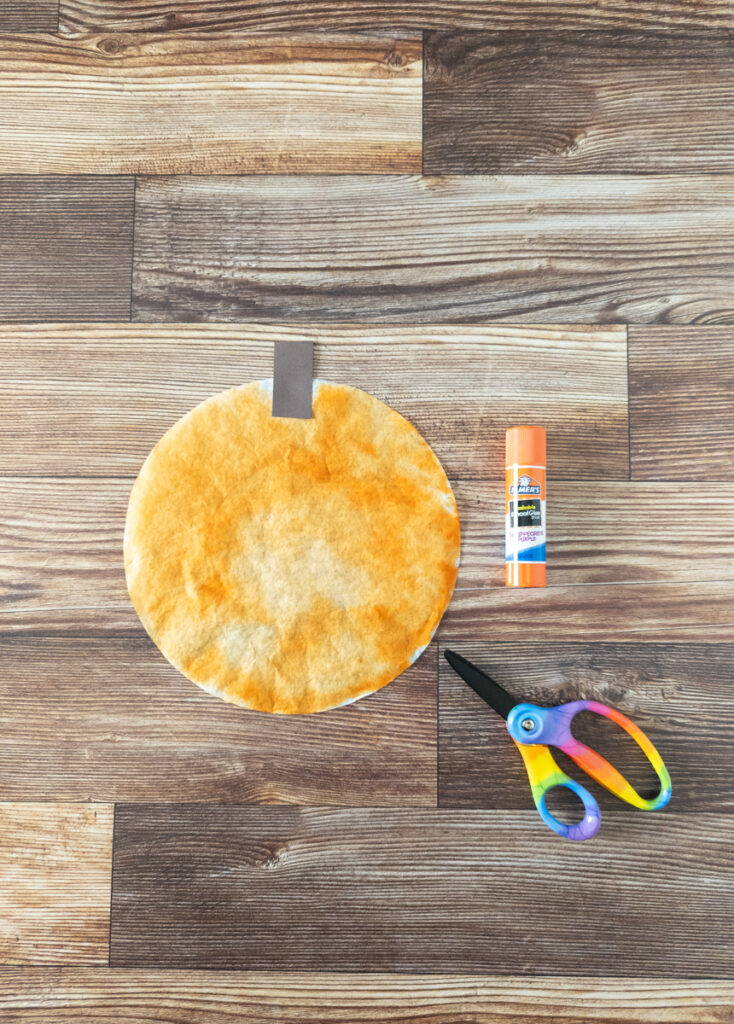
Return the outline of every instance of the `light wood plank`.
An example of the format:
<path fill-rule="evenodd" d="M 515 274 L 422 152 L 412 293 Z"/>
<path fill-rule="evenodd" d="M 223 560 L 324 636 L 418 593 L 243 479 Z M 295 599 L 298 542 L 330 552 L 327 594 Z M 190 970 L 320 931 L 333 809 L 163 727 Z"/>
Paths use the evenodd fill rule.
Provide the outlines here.
<path fill-rule="evenodd" d="M 125 516 L 133 480 L 14 478 L 0 478 L 0 599 L 5 613 L 27 610 L 80 608 L 79 619 L 83 619 L 83 608 L 124 606 L 128 601 L 121 555 Z"/>
<path fill-rule="evenodd" d="M 20 804 L 0 803 L 0 964 L 41 964 L 48 963 L 90 965 L 107 964 L 112 853 L 113 807 L 100 804 Z"/>
<path fill-rule="evenodd" d="M 281 171 L 416 172 L 421 168 L 422 65 L 420 39 L 323 37 L 307 39 L 252 39 L 236 34 L 212 37 L 194 33 L 188 36 L 88 36 L 74 40 L 51 36 L 5 36 L 0 42 L 0 171 L 11 173 L 257 173 Z"/>
<path fill-rule="evenodd" d="M 341 804 L 433 806 L 436 801 L 437 652 L 435 642 L 409 670 L 381 691 L 354 704 L 315 716 L 279 716 L 246 711 L 206 694 L 168 664 L 144 634 L 131 608 L 128 617 L 135 634 L 125 637 L 84 638 L 85 612 L 77 611 L 76 627 L 62 637 L 0 635 L 0 799 L 34 799 L 120 801 Z"/>
<path fill-rule="evenodd" d="M 552 450 L 549 455 L 548 514 L 548 585 L 554 587 L 594 583 L 734 581 L 734 502 L 724 500 L 716 509 L 714 530 L 702 526 L 712 518 L 712 496 L 698 483 L 649 483 L 638 481 L 572 481 L 555 479 Z M 457 481 L 454 486 L 462 527 L 462 557 L 457 588 L 504 587 L 504 479 L 491 480 Z M 703 453 L 697 464 L 699 477 L 705 477 L 709 460 Z"/>
<path fill-rule="evenodd" d="M 644 642 L 661 641 L 734 642 L 734 580 L 720 582 L 636 584 L 627 583 L 521 589 L 498 588 L 489 595 L 486 588 L 456 590 L 440 629 L 442 639 L 450 635 L 454 643 L 481 635 L 496 640 L 525 640 L 531 627 L 533 640 L 636 641 Z"/>
<path fill-rule="evenodd" d="M 528 610 L 532 611 L 533 634 L 543 639 L 646 642 L 651 641 L 725 643 L 734 641 L 733 589 L 730 581 L 693 584 L 628 584 L 551 587 L 536 591 L 510 591 L 503 588 L 460 590 L 454 592 L 450 612 L 456 611 L 468 631 L 478 628 L 493 629 L 492 637 L 502 640 L 517 640 L 527 636 Z M 0 635 L 22 635 L 40 637 L 135 638 L 140 636 L 140 623 L 130 602 L 124 604 L 106 605 L 69 604 L 65 606 L 21 609 L 4 612 L 0 624 Z"/>
<path fill-rule="evenodd" d="M 556 587 L 593 583 L 734 581 L 734 510 L 726 503 L 716 518 L 717 537 L 701 544 L 700 525 L 711 513 L 711 497 L 697 484 L 551 480 L 549 524 L 549 586 Z M 0 478 L 0 598 L 5 612 L 27 614 L 78 609 L 78 626 L 82 628 L 87 608 L 110 612 L 110 627 L 128 600 L 120 553 L 128 498 L 133 478 Z M 504 588 L 504 483 L 500 481 L 459 481 L 453 481 L 462 525 L 462 554 L 457 589 Z"/>
<path fill-rule="evenodd" d="M 633 479 L 706 480 L 711 488 L 718 481 L 734 481 L 734 329 L 707 325 L 685 329 L 635 328 L 630 330 L 630 393 L 631 469 Z M 713 495 L 709 491 L 709 513 L 699 529 L 701 550 L 706 545 L 716 546 L 721 536 L 722 509 L 724 521 L 731 506 L 731 484 L 717 487 Z"/>
<path fill-rule="evenodd" d="M 0 321 L 58 320 L 62 321 L 92 319 L 98 321 L 129 319 L 131 278 L 134 189 L 133 179 L 125 177 L 87 177 L 0 176 Z M 0 97 L 0 121 L 4 103 Z"/>
<path fill-rule="evenodd" d="M 91 31 L 122 32 L 199 28 L 209 31 L 237 27 L 251 31 L 312 30 L 319 25 L 331 30 L 367 30 L 387 26 L 410 29 L 486 28 L 528 30 L 630 28 L 650 30 L 683 28 L 691 32 L 714 28 L 734 28 L 734 11 L 729 0 L 660 0 L 616 0 L 613 4 L 600 0 L 462 0 L 301 0 L 285 4 L 267 0 L 92 0 L 61 0 L 61 30 L 69 35 Z"/>
<path fill-rule="evenodd" d="M 626 478 L 628 473 L 625 328 L 555 327 L 415 328 L 288 327 L 283 325 L 115 325 L 87 325 L 0 328 L 0 444 L 4 453 L 2 473 L 36 475 L 134 476 L 153 445 L 178 418 L 216 391 L 272 375 L 272 348 L 274 339 L 316 340 L 316 374 L 367 389 L 409 418 L 434 448 L 451 478 L 504 474 L 504 430 L 527 417 L 528 410 L 548 427 L 555 474 L 569 477 Z"/>
<path fill-rule="evenodd" d="M 732 281 L 734 269 L 734 176 L 653 177 L 560 175 L 422 178 L 344 175 L 339 177 L 145 178 L 138 183 L 133 318 L 139 320 L 367 321 L 384 323 L 512 321 L 533 323 L 574 322 L 733 322 Z"/>
<path fill-rule="evenodd" d="M 58 0 L 4 0 L 0 12 L 0 32 L 56 32 L 59 18 Z"/>
<path fill-rule="evenodd" d="M 445 647 L 455 649 L 491 675 L 517 699 L 548 705 L 579 699 L 595 699 L 621 709 L 647 733 L 661 753 L 673 780 L 672 810 L 680 813 L 734 812 L 734 799 L 731 793 L 731 755 L 734 744 L 734 721 L 730 701 L 733 648 L 730 644 L 652 643 L 557 643 L 528 641 L 512 643 L 495 642 L 483 634 L 458 639 L 448 628 L 442 631 L 440 660 L 439 801 L 442 807 L 518 809 L 533 807 L 525 770 L 503 722 L 456 674 L 442 656 Z M 658 781 L 635 743 L 608 720 L 588 713 L 574 720 L 574 735 L 609 759 L 640 792 L 656 794 Z M 620 809 L 620 801 L 587 778 L 581 770 L 558 754 L 565 770 L 593 791 L 604 813 Z M 575 798 L 570 796 L 563 806 L 575 815 Z"/>
<path fill-rule="evenodd" d="M 60 607 L 44 607 L 17 611 L 3 610 L 0 626 L 0 637 L 5 638 L 19 634 L 46 638 L 83 637 L 90 638 L 140 638 L 140 623 L 128 599 L 124 605 L 93 605 L 79 604 Z"/>
<path fill-rule="evenodd" d="M 68 1024 L 70 1017 L 81 1014 L 106 1024 L 123 1019 L 128 1024 L 153 1024 L 164 1013 L 167 1024 L 229 1024 L 234 1017 L 240 1024 L 272 1024 L 275 1015 L 280 1024 L 303 1024 L 308 1021 L 335 1024 L 413 1024 L 417 1015 L 436 1024 L 531 1024 L 535 1022 L 575 1024 L 725 1024 L 734 998 L 734 982 L 656 979 L 486 977 L 473 975 L 348 974 L 254 972 L 88 969 L 68 968 L 26 969 L 0 969 L 0 1005 L 6 1024 L 37 1024 L 41 1012 L 45 1024 Z"/>
<path fill-rule="evenodd" d="M 730 850 L 734 835 L 734 818 L 724 815 L 621 812 L 607 816 L 601 834 L 591 843 L 565 843 L 544 826 L 535 812 L 319 810 L 315 809 L 194 806 L 122 806 L 117 811 L 111 946 L 111 966 L 244 967 L 256 970 L 424 971 L 561 975 L 729 977 L 734 973 L 732 934 L 734 875 Z"/>
<path fill-rule="evenodd" d="M 730 171 L 734 155 L 734 34 L 728 32 L 654 34 L 618 29 L 582 34 L 576 31 L 462 32 L 428 33 L 425 46 L 424 174 L 508 173 L 701 173 Z"/>

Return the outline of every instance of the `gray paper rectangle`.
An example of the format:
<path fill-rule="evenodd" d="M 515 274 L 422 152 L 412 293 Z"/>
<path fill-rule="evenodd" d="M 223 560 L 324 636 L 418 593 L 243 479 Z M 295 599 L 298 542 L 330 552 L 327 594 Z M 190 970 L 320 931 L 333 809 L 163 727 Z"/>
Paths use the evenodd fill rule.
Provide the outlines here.
<path fill-rule="evenodd" d="M 276 417 L 293 418 L 312 418 L 313 366 L 313 342 L 274 342 L 274 369 L 272 415 Z"/>

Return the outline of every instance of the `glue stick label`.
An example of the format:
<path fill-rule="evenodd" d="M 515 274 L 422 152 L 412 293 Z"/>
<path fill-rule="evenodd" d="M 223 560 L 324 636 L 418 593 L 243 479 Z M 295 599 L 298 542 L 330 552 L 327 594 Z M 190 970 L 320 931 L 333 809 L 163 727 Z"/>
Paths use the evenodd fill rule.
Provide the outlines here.
<path fill-rule="evenodd" d="M 546 516 L 545 467 L 514 464 L 506 468 L 506 487 L 505 534 L 506 542 L 505 557 L 507 561 L 544 563 L 546 559 Z"/>

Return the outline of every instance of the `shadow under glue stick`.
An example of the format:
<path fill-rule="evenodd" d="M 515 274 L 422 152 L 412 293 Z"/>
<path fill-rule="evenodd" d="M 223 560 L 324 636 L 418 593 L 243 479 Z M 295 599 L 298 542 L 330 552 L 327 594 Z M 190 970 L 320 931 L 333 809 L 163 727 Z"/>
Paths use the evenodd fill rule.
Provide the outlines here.
<path fill-rule="evenodd" d="M 506 587 L 544 587 L 546 583 L 546 433 L 544 428 L 536 426 L 516 426 L 507 430 L 505 442 L 506 454 L 505 562 L 506 566 Z"/>

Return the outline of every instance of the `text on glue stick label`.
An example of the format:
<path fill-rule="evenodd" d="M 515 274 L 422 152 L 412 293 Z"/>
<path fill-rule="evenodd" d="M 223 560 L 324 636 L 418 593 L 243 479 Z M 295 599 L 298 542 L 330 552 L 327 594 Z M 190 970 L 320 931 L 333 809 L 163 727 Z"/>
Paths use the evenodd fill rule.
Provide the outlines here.
<path fill-rule="evenodd" d="M 506 467 L 506 527 L 505 531 L 506 545 L 505 553 L 506 561 L 529 562 L 546 562 L 546 516 L 545 467 L 515 465 Z"/>

